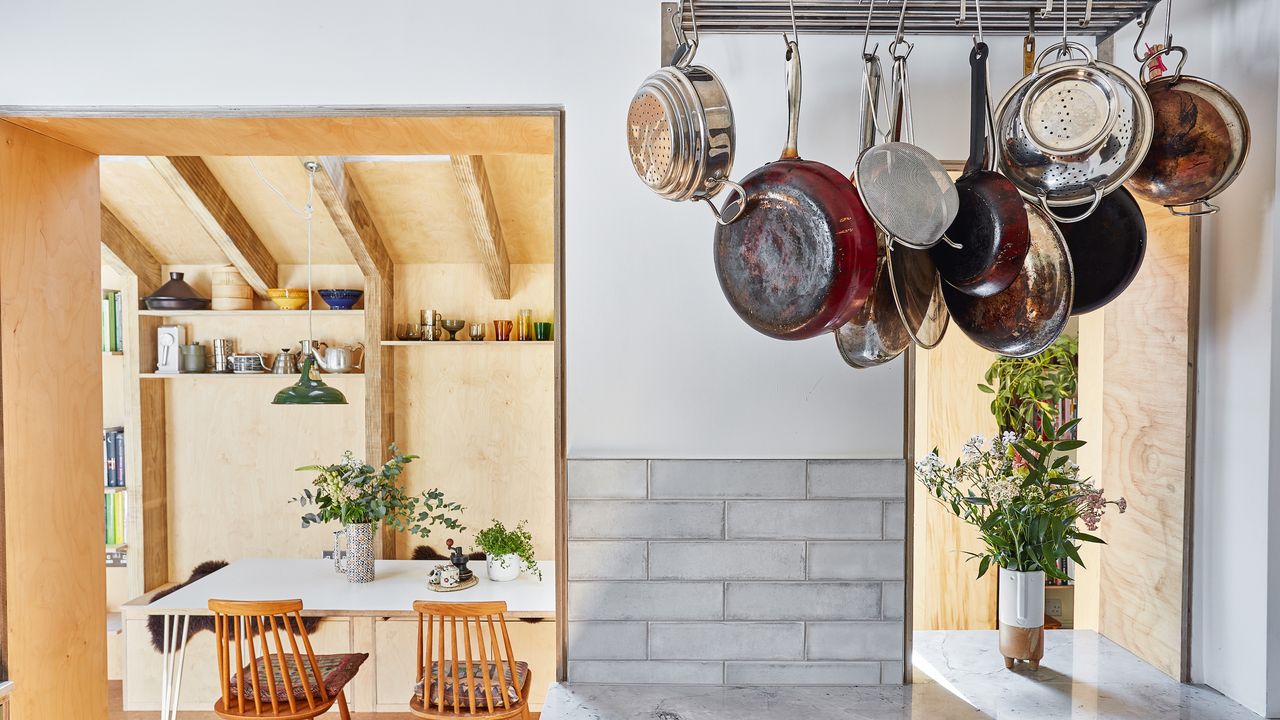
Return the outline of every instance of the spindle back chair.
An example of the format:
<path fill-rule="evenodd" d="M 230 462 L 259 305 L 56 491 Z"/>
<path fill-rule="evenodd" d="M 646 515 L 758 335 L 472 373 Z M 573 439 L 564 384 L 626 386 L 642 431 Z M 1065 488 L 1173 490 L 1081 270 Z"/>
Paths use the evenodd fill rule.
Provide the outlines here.
<path fill-rule="evenodd" d="M 240 601 L 211 599 L 207 605 L 214 615 L 221 696 L 213 709 L 221 718 L 270 718 L 274 720 L 308 720 L 326 712 L 337 702 L 342 720 L 350 718 L 343 687 L 355 674 L 368 654 L 316 655 L 301 617 L 302 600 Z M 281 634 L 287 638 L 288 654 Z"/>
<path fill-rule="evenodd" d="M 409 707 L 415 716 L 434 719 L 466 717 L 494 720 L 517 717 L 529 720 L 528 691 L 532 677 L 527 665 L 514 657 L 504 617 L 507 607 L 505 602 L 449 603 L 418 601 L 412 606 L 419 616 L 415 670 L 419 681 Z"/>

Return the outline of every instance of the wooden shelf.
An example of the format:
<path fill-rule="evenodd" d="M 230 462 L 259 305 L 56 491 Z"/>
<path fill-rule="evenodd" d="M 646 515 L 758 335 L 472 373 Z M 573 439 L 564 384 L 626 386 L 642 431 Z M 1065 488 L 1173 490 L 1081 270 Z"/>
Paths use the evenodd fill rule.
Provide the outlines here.
<path fill-rule="evenodd" d="M 139 373 L 138 377 L 142 379 L 163 379 L 167 380 L 178 379 L 194 380 L 203 379 L 212 379 L 217 381 L 236 380 L 274 380 L 279 383 L 291 383 L 296 381 L 299 373 L 293 373 L 285 375 L 270 373 L 207 373 Z M 322 373 L 318 376 L 326 382 L 335 378 L 363 378 L 365 373 Z"/>
<path fill-rule="evenodd" d="M 536 345 L 550 346 L 554 344 L 555 340 L 539 341 L 496 341 L 492 340 L 480 341 L 472 341 L 468 340 L 462 341 L 398 341 L 383 340 L 380 344 L 385 347 L 415 347 L 420 346 L 425 347 L 442 346 L 491 345 L 531 346 Z"/>
<path fill-rule="evenodd" d="M 127 487 L 108 487 L 104 486 L 104 494 L 111 493 L 118 493 L 127 492 Z"/>
<path fill-rule="evenodd" d="M 118 356 L 123 356 L 124 353 L 121 351 L 102 351 L 103 356 L 107 357 Z"/>
<path fill-rule="evenodd" d="M 119 544 L 106 544 L 104 549 L 108 552 L 113 552 L 126 551 L 128 547 L 128 543 L 123 543 Z"/>
<path fill-rule="evenodd" d="M 262 317 L 295 317 L 304 318 L 308 315 L 306 309 L 292 310 L 250 310 L 228 311 L 200 310 L 138 310 L 139 317 L 237 317 L 241 318 Z M 338 310 L 323 310 L 317 309 L 312 312 L 317 317 L 363 317 L 364 309 Z"/>

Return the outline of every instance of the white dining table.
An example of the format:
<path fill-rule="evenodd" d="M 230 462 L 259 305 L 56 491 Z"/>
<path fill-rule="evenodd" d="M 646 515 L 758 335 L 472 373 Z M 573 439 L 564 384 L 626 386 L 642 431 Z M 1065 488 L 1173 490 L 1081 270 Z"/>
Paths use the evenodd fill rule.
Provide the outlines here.
<path fill-rule="evenodd" d="M 447 561 L 376 560 L 375 581 L 363 584 L 349 583 L 344 574 L 336 573 L 333 561 L 278 558 L 253 558 L 239 560 L 161 598 L 144 603 L 129 603 L 127 611 L 131 614 L 164 616 L 164 634 L 162 650 L 161 720 L 170 720 L 176 716 L 181 689 L 186 643 L 178 640 L 186 637 L 191 615 L 211 615 L 208 605 L 210 599 L 245 600 L 302 599 L 304 616 L 370 616 L 387 617 L 414 616 L 413 601 L 438 599 L 450 602 L 506 601 L 508 618 L 555 618 L 555 567 L 553 561 L 539 561 L 542 578 L 523 572 L 515 581 L 491 582 L 485 574 L 483 562 L 475 562 L 472 569 L 478 580 L 476 585 L 456 592 L 438 593 L 427 589 L 426 579 L 431 568 Z"/>

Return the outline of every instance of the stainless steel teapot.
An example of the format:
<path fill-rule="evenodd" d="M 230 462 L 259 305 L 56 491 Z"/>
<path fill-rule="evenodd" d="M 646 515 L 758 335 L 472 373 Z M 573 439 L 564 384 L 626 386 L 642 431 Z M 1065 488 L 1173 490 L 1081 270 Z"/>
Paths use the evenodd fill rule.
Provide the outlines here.
<path fill-rule="evenodd" d="M 324 371 L 330 373 L 347 373 L 362 369 L 364 350 L 364 344 L 358 342 L 352 346 L 330 346 L 324 343 L 312 343 L 310 349 L 317 365 Z"/>

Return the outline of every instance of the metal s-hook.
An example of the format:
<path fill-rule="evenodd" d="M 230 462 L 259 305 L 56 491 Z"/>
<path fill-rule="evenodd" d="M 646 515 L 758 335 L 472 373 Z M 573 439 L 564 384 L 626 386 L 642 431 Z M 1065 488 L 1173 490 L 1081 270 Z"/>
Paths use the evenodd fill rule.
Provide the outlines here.
<path fill-rule="evenodd" d="M 977 23 L 977 34 L 974 40 L 975 46 L 979 43 L 985 42 L 984 38 L 983 29 L 980 0 L 974 0 Z"/>
<path fill-rule="evenodd" d="M 896 59 L 904 59 L 909 56 L 915 45 L 905 41 L 904 32 L 905 15 L 907 6 L 907 0 L 903 0 L 898 21 L 894 40 L 890 44 L 888 49 L 891 55 Z M 906 45 L 906 52 L 901 55 L 898 55 L 896 48 Z"/>
<path fill-rule="evenodd" d="M 676 12 L 669 18 L 676 44 L 670 63 L 671 66 L 683 68 L 688 66 L 692 61 L 698 45 L 698 31 L 696 17 L 693 8 L 693 0 L 689 0 L 689 6 L 693 35 L 691 39 L 683 32 L 683 19 L 685 7 L 685 0 L 680 0 Z"/>
<path fill-rule="evenodd" d="M 967 0 L 960 0 L 960 12 L 958 17 L 955 22 L 956 26 L 959 27 L 965 23 L 967 18 Z"/>
<path fill-rule="evenodd" d="M 1037 12 L 1040 18 L 1047 18 L 1051 13 L 1053 5 L 1053 0 L 1046 0 L 1046 5 L 1044 9 Z"/>
<path fill-rule="evenodd" d="M 878 42 L 869 54 L 867 48 L 869 40 L 869 32 L 871 28 L 875 0 L 869 0 L 866 23 L 864 27 L 864 32 L 862 54 L 865 62 L 869 56 L 874 55 L 878 53 Z"/>
<path fill-rule="evenodd" d="M 798 41 L 798 28 L 794 4 L 794 0 L 788 0 L 788 4 L 793 37 Z M 784 40 L 789 44 L 793 41 L 787 38 L 785 31 L 783 35 Z"/>
<path fill-rule="evenodd" d="M 1091 22 L 1093 9 L 1094 0 L 1086 0 L 1084 17 L 1079 22 L 1079 28 L 1087 28 Z"/>
<path fill-rule="evenodd" d="M 1146 10 L 1141 19 L 1137 21 L 1139 32 L 1133 47 L 1134 58 L 1144 64 L 1158 53 L 1138 50 L 1143 44 L 1143 39 L 1155 8 L 1154 4 Z M 1167 49 L 1173 46 L 1171 31 L 1171 16 L 1172 0 L 1165 0 L 1166 4 L 1164 48 Z"/>

